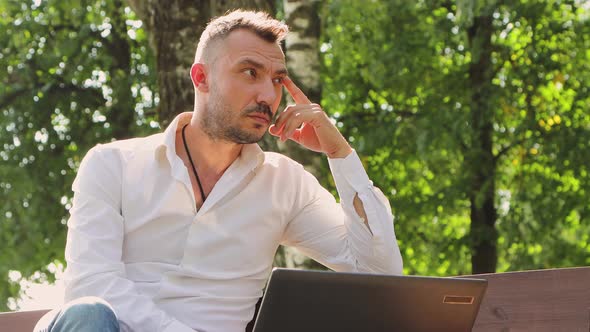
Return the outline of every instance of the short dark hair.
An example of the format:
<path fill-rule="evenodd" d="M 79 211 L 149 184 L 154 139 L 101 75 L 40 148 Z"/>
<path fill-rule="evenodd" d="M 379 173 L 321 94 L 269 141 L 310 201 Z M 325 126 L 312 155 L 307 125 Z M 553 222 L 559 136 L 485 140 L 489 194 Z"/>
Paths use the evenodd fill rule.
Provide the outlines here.
<path fill-rule="evenodd" d="M 201 62 L 207 59 L 207 51 L 212 41 L 224 39 L 233 31 L 239 29 L 244 29 L 253 32 L 261 38 L 271 43 L 279 43 L 284 40 L 289 31 L 288 26 L 284 23 L 273 18 L 267 13 L 259 11 L 248 11 L 239 9 L 229 12 L 222 16 L 214 18 L 207 25 L 200 38 L 195 55 L 195 62 Z"/>

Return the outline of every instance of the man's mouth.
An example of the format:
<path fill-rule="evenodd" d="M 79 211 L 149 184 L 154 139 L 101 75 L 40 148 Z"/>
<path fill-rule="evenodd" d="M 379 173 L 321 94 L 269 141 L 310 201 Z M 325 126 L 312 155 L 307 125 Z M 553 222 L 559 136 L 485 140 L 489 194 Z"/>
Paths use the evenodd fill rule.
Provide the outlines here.
<path fill-rule="evenodd" d="M 256 121 L 264 124 L 267 125 L 270 123 L 270 119 L 267 115 L 260 113 L 251 113 L 253 114 L 249 114 L 248 116 L 256 120 Z"/>

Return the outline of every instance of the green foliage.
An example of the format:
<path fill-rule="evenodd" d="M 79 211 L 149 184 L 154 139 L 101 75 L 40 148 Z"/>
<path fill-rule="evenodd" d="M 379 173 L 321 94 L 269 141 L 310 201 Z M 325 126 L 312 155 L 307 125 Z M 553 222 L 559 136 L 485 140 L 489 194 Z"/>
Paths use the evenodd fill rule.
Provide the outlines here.
<path fill-rule="evenodd" d="M 496 2 L 491 0 L 431 1 L 374 0 L 370 1 L 330 0 L 325 2 L 322 53 L 323 104 L 361 155 L 373 181 L 389 197 L 396 216 L 396 230 L 408 274 L 453 275 L 470 273 L 472 255 L 470 206 L 472 161 L 474 153 L 472 115 L 479 110 L 473 108 L 469 72 L 470 65 L 479 58 L 481 49 L 469 43 L 468 32 L 485 14 L 493 17 L 492 52 L 493 79 L 486 85 L 493 124 L 494 177 L 500 271 L 590 264 L 589 181 L 587 162 L 590 158 L 590 10 L 586 1 L 529 0 Z M 22 1 L 0 0 L 0 152 L 0 275 L 5 281 L 10 270 L 19 270 L 25 278 L 41 270 L 41 278 L 54 278 L 46 266 L 56 260 L 63 261 L 67 212 L 71 202 L 71 184 L 82 156 L 94 143 L 159 131 L 155 108 L 157 104 L 154 61 L 142 24 L 120 0 Z M 0 310 L 5 309 L 6 298 L 18 295 L 18 284 L 6 281 L 0 284 Z M 319 174 L 328 174 L 324 162 Z M 329 176 L 319 180 L 329 185 Z"/>
<path fill-rule="evenodd" d="M 0 166 L 0 279 L 7 280 L 8 270 L 19 270 L 26 279 L 36 271 L 44 272 L 40 278 L 54 278 L 45 266 L 55 260 L 63 260 L 67 212 L 71 204 L 71 184 L 80 161 L 87 150 L 98 142 L 155 131 L 149 125 L 153 119 L 154 95 L 153 57 L 148 49 L 146 37 L 141 25 L 130 10 L 121 6 L 120 1 L 79 1 L 0 2 L 0 69 L 0 158 L 2 162 Z M 0 310 L 5 309 L 6 299 L 18 293 L 18 284 L 2 282 L 0 286 Z"/>
<path fill-rule="evenodd" d="M 510 146 L 500 166 L 507 170 L 499 179 L 499 183 L 510 196 L 511 210 L 500 218 L 499 228 L 504 235 L 502 247 L 507 257 L 503 267 L 510 270 L 520 266 L 543 268 L 557 266 L 588 265 L 590 261 L 588 206 L 588 170 L 590 131 L 590 68 L 588 64 L 590 43 L 590 23 L 587 9 L 577 8 L 580 2 L 527 2 L 516 7 L 510 13 L 511 22 L 502 26 L 504 33 L 497 36 L 498 52 L 498 74 L 494 84 L 503 88 L 498 107 L 498 118 L 502 119 L 496 141 L 500 151 Z"/>
<path fill-rule="evenodd" d="M 467 30 L 473 26 L 475 17 L 493 15 L 492 47 L 493 81 L 488 83 L 488 103 L 493 111 L 493 151 L 496 159 L 495 174 L 499 258 L 499 270 L 505 270 L 586 265 L 590 263 L 587 162 L 589 158 L 590 112 L 588 56 L 590 43 L 588 7 L 574 1 L 515 1 L 496 6 L 491 1 L 458 1 L 457 5 L 444 1 L 362 1 L 332 0 L 326 7 L 323 52 L 324 107 L 329 110 L 360 153 L 365 156 L 371 178 L 389 197 L 396 215 L 396 229 L 405 262 L 405 272 L 413 274 L 450 275 L 469 273 L 472 250 L 468 235 L 470 231 L 470 169 L 469 156 L 476 152 L 469 133 L 478 131 L 471 123 L 473 108 L 469 93 L 469 64 L 478 57 L 478 45 L 469 45 Z"/>

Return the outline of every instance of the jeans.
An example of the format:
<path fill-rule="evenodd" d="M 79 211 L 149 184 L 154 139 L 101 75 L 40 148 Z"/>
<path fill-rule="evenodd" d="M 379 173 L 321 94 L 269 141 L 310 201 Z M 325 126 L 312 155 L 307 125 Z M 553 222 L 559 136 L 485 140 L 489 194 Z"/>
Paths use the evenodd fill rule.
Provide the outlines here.
<path fill-rule="evenodd" d="M 72 301 L 64 305 L 62 308 L 53 310 L 44 315 L 35 326 L 34 332 L 71 332 L 75 331 L 84 332 L 121 332 L 120 325 L 116 315 L 112 307 L 105 301 L 97 297 L 84 297 Z"/>

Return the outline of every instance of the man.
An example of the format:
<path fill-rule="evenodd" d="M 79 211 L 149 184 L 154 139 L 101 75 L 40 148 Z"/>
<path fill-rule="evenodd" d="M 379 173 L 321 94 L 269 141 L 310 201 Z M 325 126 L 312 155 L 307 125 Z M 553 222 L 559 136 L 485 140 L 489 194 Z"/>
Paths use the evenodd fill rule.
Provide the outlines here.
<path fill-rule="evenodd" d="M 337 271 L 364 271 L 393 274 L 401 273 L 402 263 L 393 228 L 391 211 L 386 198 L 371 184 L 358 157 L 319 105 L 310 102 L 304 94 L 288 77 L 280 42 L 288 32 L 287 26 L 260 12 L 235 11 L 211 21 L 201 37 L 190 74 L 195 90 L 194 112 L 179 114 L 162 134 L 95 146 L 84 158 L 73 186 L 74 194 L 66 250 L 66 300 L 73 301 L 46 318 L 50 331 L 163 331 L 242 332 L 253 318 L 256 306 L 272 267 L 274 254 L 280 244 L 294 246 L 321 263 Z M 283 141 L 290 139 L 307 148 L 327 155 L 340 198 L 340 204 L 299 164 L 280 154 L 262 152 L 257 143 L 267 131 Z M 297 104 L 286 108 L 271 125 L 280 103 L 283 85 Z"/>

